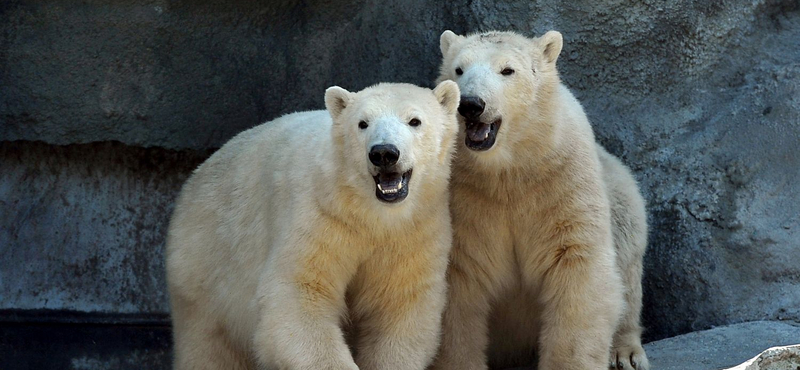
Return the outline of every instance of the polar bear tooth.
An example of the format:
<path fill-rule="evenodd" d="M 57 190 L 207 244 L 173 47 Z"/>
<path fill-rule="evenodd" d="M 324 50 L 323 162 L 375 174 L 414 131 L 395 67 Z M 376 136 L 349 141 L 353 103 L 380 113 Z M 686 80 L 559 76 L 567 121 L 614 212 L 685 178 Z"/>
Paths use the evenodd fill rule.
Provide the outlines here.
<path fill-rule="evenodd" d="M 383 194 L 393 194 L 398 192 L 399 188 L 397 189 L 383 189 L 381 185 L 382 184 L 377 184 L 378 190 Z"/>

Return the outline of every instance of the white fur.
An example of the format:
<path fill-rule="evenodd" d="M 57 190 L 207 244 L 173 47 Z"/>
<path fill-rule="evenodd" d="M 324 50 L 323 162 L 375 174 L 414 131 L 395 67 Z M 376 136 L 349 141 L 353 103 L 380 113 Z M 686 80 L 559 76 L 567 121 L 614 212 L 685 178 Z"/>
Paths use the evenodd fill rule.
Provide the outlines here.
<path fill-rule="evenodd" d="M 451 212 L 453 218 L 454 244 L 448 276 L 449 288 L 448 306 L 444 315 L 442 345 L 434 369 L 469 370 L 527 365 L 538 358 L 538 369 L 602 369 L 611 365 L 630 370 L 634 361 L 639 369 L 649 368 L 640 341 L 641 275 L 647 232 L 644 205 L 633 177 L 621 163 L 595 143 L 594 133 L 580 104 L 559 79 L 556 64 L 563 42 L 560 33 L 553 31 L 533 40 L 510 32 L 490 32 L 463 37 L 446 30 L 440 39 L 443 56 L 440 80 L 452 79 L 458 83 L 464 96 L 481 97 L 487 106 L 480 118 L 483 123 L 503 119 L 494 146 L 484 152 L 472 151 L 463 144 L 464 134 L 462 130 L 453 170 Z M 511 75 L 500 74 L 506 67 L 515 70 Z M 464 72 L 459 76 L 455 71 L 458 67 Z"/>
<path fill-rule="evenodd" d="M 447 187 L 457 126 L 455 115 L 459 94 L 457 85 L 447 81 L 432 91 L 407 84 L 381 84 L 354 94 L 336 86 L 326 90 L 326 110 L 291 114 L 244 132 L 231 140 L 196 170 L 182 190 L 169 228 L 167 244 L 167 269 L 173 319 L 176 369 L 424 369 L 438 346 L 440 316 L 444 303 L 446 262 L 451 243 Z M 403 165 L 414 170 L 407 199 L 390 205 L 377 200 L 367 152 L 374 143 L 392 143 L 400 148 Z M 423 124 L 410 128 L 407 123 L 416 116 Z M 357 126 L 362 119 L 371 125 L 364 131 Z"/>

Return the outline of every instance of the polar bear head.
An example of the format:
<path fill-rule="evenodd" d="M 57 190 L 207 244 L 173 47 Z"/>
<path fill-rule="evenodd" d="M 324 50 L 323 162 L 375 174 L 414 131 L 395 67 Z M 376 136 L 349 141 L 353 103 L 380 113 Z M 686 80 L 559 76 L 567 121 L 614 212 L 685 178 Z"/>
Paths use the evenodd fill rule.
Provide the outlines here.
<path fill-rule="evenodd" d="M 463 140 L 469 153 L 479 162 L 490 165 L 511 165 L 515 154 L 531 143 L 531 138 L 550 135 L 548 123 L 545 118 L 552 103 L 549 98 L 559 85 L 556 61 L 562 48 L 562 37 L 559 32 L 551 31 L 538 38 L 530 39 L 512 32 L 489 32 L 465 36 L 460 36 L 446 30 L 440 37 L 440 46 L 443 57 L 439 80 L 452 80 L 458 83 L 461 93 L 461 101 L 458 109 L 460 122 L 463 126 Z"/>
<path fill-rule="evenodd" d="M 449 168 L 458 128 L 456 116 L 460 93 L 457 84 L 451 81 L 444 81 L 432 90 L 408 84 L 379 84 L 354 93 L 337 86 L 327 88 L 325 95 L 325 104 L 333 120 L 332 133 L 336 151 L 345 168 L 340 168 L 343 180 L 360 195 L 375 200 L 375 204 L 399 204 L 406 205 L 425 200 L 422 194 L 437 186 L 444 192 L 449 176 Z"/>

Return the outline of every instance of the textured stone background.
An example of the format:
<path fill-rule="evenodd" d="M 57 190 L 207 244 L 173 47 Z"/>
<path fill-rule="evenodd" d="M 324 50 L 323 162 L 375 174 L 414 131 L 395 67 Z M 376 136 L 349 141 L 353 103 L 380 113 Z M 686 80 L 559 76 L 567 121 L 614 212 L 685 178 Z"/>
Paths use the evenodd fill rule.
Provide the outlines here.
<path fill-rule="evenodd" d="M 762 319 L 800 321 L 800 1 L 480 1 L 275 1 L 158 1 L 152 0 L 0 1 L 0 315 L 6 322 L 74 320 L 126 322 L 132 317 L 148 317 L 165 324 L 168 307 L 164 290 L 162 254 L 165 228 L 177 190 L 190 171 L 212 151 L 237 132 L 284 113 L 322 107 L 324 88 L 336 84 L 354 91 L 380 81 L 402 81 L 431 86 L 439 65 L 438 37 L 445 28 L 460 33 L 492 29 L 513 29 L 532 36 L 555 28 L 565 35 L 565 47 L 558 64 L 564 80 L 583 102 L 601 142 L 633 168 L 648 202 L 652 229 L 646 263 L 644 323 L 652 340 L 723 324 Z"/>

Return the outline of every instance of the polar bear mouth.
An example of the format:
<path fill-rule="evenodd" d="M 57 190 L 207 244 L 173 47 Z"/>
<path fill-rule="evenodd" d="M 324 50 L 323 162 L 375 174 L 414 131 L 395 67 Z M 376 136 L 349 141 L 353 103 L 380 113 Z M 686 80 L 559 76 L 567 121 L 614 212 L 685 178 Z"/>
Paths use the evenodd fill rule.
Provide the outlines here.
<path fill-rule="evenodd" d="M 500 118 L 491 123 L 485 123 L 478 121 L 466 120 L 466 133 L 465 144 L 469 149 L 477 151 L 484 151 L 490 149 L 495 144 L 497 133 L 502 122 Z"/>
<path fill-rule="evenodd" d="M 392 203 L 401 201 L 407 197 L 409 189 L 409 182 L 412 174 L 412 170 L 409 170 L 401 174 L 397 172 L 381 172 L 373 176 L 376 186 L 376 197 L 383 202 Z"/>

